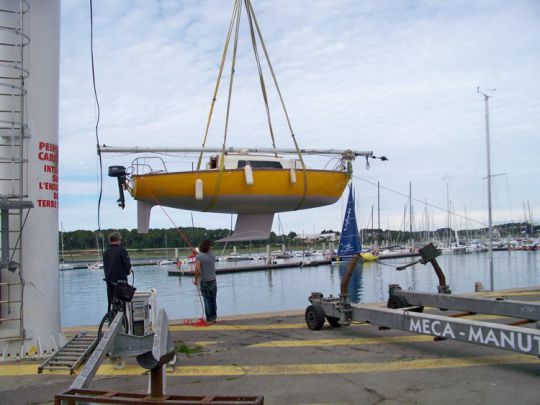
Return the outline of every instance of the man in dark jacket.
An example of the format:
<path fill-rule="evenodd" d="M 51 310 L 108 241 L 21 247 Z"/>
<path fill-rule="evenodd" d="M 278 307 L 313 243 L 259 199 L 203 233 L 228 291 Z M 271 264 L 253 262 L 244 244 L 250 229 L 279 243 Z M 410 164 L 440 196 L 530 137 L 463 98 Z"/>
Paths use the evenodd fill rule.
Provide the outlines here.
<path fill-rule="evenodd" d="M 127 281 L 127 277 L 131 271 L 131 262 L 127 250 L 122 245 L 121 233 L 114 231 L 108 236 L 110 247 L 103 253 L 103 260 L 105 277 L 107 284 L 107 289 L 108 307 L 110 309 L 114 288 L 114 283 L 116 283 L 120 280 Z"/>

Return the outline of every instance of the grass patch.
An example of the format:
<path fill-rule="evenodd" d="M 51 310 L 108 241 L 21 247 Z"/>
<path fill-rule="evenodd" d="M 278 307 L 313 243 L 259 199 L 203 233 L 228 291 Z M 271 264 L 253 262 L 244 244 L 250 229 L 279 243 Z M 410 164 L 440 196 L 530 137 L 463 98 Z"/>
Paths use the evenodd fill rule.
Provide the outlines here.
<path fill-rule="evenodd" d="M 198 354 L 202 352 L 204 347 L 200 345 L 190 346 L 184 342 L 180 342 L 176 344 L 175 349 L 177 353 L 182 353 L 188 356 Z"/>

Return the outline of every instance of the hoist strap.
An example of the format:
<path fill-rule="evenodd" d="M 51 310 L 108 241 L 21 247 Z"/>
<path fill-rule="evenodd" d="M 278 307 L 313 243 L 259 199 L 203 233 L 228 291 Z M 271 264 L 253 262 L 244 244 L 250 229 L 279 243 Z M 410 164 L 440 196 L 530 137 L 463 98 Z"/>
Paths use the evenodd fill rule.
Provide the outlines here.
<path fill-rule="evenodd" d="M 234 5 L 229 27 L 223 51 L 220 66 L 216 83 L 211 104 L 209 112 L 204 136 L 202 144 L 202 149 L 199 156 L 197 166 L 197 170 L 200 170 L 203 155 L 208 135 L 210 125 L 215 105 L 223 71 L 228 50 L 231 35 L 234 23 L 239 15 L 241 8 L 241 0 L 236 0 Z"/>
<path fill-rule="evenodd" d="M 212 197 L 210 201 L 203 211 L 207 212 L 208 211 L 214 207 L 218 199 L 223 179 L 224 163 L 224 152 L 222 152 L 220 156 L 220 161 L 218 173 L 214 190 Z"/>
<path fill-rule="evenodd" d="M 242 4 L 242 0 L 235 0 L 233 11 L 223 52 L 217 80 L 211 104 L 201 150 L 197 165 L 197 170 L 200 170 L 205 146 L 217 96 L 231 37 L 234 34 L 234 43 L 230 77 L 228 95 L 225 127 L 219 169 L 219 173 L 211 200 L 204 211 L 209 211 L 216 203 L 218 199 L 223 177 L 225 151 L 228 129 L 235 69 L 240 21 Z M 267 92 L 260 60 L 257 43 L 256 36 L 258 36 L 260 43 L 282 106 L 295 148 L 302 167 L 303 175 L 303 190 L 301 199 L 295 208 L 295 210 L 301 209 L 305 202 L 307 194 L 307 173 L 304 160 L 293 131 L 291 123 L 277 79 L 252 5 L 251 0 L 243 0 L 245 5 L 249 23 L 251 39 L 260 79 L 261 89 L 266 111 L 270 134 L 272 141 L 273 148 L 276 148 L 273 128 L 271 118 Z"/>
<path fill-rule="evenodd" d="M 252 10 L 248 6 L 246 1 L 246 12 L 248 19 L 252 44 L 255 58 L 258 70 L 262 94 L 265 106 L 270 135 L 274 151 L 276 147 L 274 134 L 271 119 L 270 111 L 267 94 L 266 88 L 261 65 L 258 50 L 253 24 L 253 19 Z M 276 158 L 278 153 L 275 153 Z"/>
<path fill-rule="evenodd" d="M 234 80 L 235 67 L 238 44 L 238 35 L 240 23 L 241 11 L 241 0 L 237 0 L 239 7 L 236 16 L 234 36 L 234 42 L 230 76 L 228 93 L 225 124 L 222 149 L 221 154 L 218 176 L 212 197 L 204 211 L 209 211 L 216 203 L 218 199 L 222 183 L 224 167 L 225 154 L 226 142 L 228 131 L 230 112 L 232 97 L 232 91 Z"/>
<path fill-rule="evenodd" d="M 307 193 L 307 174 L 305 165 L 300 148 L 299 147 L 294 134 L 291 123 L 279 85 L 271 62 L 269 56 L 263 37 L 250 0 L 245 0 L 246 7 L 249 11 L 249 15 L 252 17 L 265 57 L 282 106 L 295 148 L 302 166 L 304 182 L 303 190 L 303 194 L 301 199 L 295 210 L 301 209 L 305 201 Z"/>

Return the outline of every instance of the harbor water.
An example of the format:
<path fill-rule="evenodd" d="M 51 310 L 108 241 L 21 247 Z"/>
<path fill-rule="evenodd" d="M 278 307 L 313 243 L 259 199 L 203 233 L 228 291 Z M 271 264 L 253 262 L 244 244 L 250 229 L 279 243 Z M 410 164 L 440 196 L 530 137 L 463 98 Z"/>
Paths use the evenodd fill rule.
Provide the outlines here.
<path fill-rule="evenodd" d="M 309 304 L 307 299 L 311 292 L 317 291 L 327 295 L 338 295 L 342 278 L 347 269 L 347 263 L 313 267 L 297 267 L 286 269 L 218 274 L 218 316 L 303 309 Z M 436 293 L 438 281 L 431 265 L 418 264 L 399 272 L 394 268 L 414 260 L 416 258 L 400 258 L 358 264 L 349 284 L 349 292 L 354 303 L 382 302 L 388 298 L 388 284 L 397 283 L 404 289 Z M 61 314 L 62 326 L 97 325 L 105 312 L 107 301 L 102 269 L 93 271 L 85 269 L 60 271 Z M 168 276 L 168 270 L 175 266 L 155 266 L 134 267 L 134 285 L 140 291 L 156 290 L 159 308 L 165 308 L 170 319 L 197 319 L 203 315 L 202 301 L 196 287 L 189 277 Z M 540 252 L 516 251 L 494 252 L 494 288 L 499 289 L 527 287 L 540 285 Z M 443 255 L 437 259 L 446 276 L 447 283 L 454 293 L 474 292 L 475 282 L 480 282 L 488 289 L 490 284 L 488 257 L 486 253 L 457 255 Z"/>

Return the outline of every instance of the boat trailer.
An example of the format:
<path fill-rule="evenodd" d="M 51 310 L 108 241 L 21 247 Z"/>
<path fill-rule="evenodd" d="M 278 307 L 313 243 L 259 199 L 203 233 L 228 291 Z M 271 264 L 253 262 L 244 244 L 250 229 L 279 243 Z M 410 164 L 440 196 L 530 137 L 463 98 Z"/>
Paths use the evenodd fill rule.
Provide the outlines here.
<path fill-rule="evenodd" d="M 508 300 L 503 297 L 489 298 L 452 296 L 444 275 L 435 258 L 442 253 L 431 243 L 418 251 L 422 259 L 396 269 L 401 270 L 418 263 L 424 264 L 431 263 L 439 279 L 438 293 L 404 291 L 398 284 L 390 284 L 387 308 L 368 305 L 351 304 L 348 289 L 349 281 L 359 259 L 359 255 L 355 256 L 351 262 L 341 284 L 341 289 L 339 297 L 330 296 L 326 298 L 320 292 L 313 292 L 309 298 L 311 304 L 306 308 L 305 317 L 307 326 L 313 330 L 321 330 L 326 319 L 332 327 L 348 326 L 353 322 L 364 322 L 379 326 L 382 329 L 397 329 L 409 332 L 434 336 L 436 340 L 452 339 L 464 342 L 487 346 L 540 357 L 540 304 L 523 301 Z M 474 314 L 486 314 L 519 319 L 511 324 L 505 324 L 458 318 Z M 465 311 L 447 315 L 423 313 L 425 307 L 435 308 L 444 311 Z M 524 324 L 536 323 L 536 328 L 524 327 Z"/>

